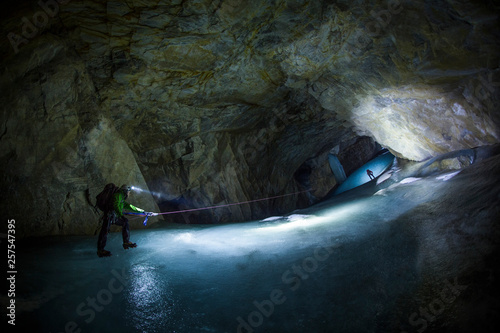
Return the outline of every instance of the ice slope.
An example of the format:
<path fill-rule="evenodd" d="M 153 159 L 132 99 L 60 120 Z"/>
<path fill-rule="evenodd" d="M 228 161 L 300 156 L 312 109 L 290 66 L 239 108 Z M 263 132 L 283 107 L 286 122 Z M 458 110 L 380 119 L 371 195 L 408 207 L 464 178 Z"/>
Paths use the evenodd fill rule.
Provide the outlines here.
<path fill-rule="evenodd" d="M 374 175 L 374 177 L 378 177 L 386 171 L 392 165 L 395 158 L 390 152 L 386 152 L 368 162 L 351 174 L 334 192 L 335 196 L 336 195 L 362 185 L 370 181 L 370 178 L 366 172 L 368 169 L 372 171 Z"/>
<path fill-rule="evenodd" d="M 19 242 L 17 294 L 17 330 L 43 332 L 218 332 L 429 332 L 445 327 L 445 331 L 464 332 L 479 325 L 487 333 L 489 321 L 478 309 L 498 308 L 498 299 L 492 296 L 491 278 L 499 272 L 489 257 L 497 253 L 498 229 L 496 222 L 500 192 L 498 188 L 499 159 L 493 167 L 489 164 L 475 165 L 459 173 L 448 173 L 398 182 L 387 187 L 371 182 L 305 210 L 253 222 L 215 226 L 173 225 L 132 232 L 132 240 L 140 245 L 137 249 L 122 250 L 120 233 L 110 234 L 107 247 L 114 255 L 109 258 L 97 258 L 95 237 L 51 238 Z M 446 303 L 440 296 L 446 290 Z"/>

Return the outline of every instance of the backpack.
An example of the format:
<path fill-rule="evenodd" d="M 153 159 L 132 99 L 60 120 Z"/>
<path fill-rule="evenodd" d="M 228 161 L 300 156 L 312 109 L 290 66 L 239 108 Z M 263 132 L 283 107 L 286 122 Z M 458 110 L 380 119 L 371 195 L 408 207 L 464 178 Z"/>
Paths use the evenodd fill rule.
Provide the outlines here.
<path fill-rule="evenodd" d="M 112 200 L 113 196 L 119 189 L 115 184 L 111 183 L 110 183 L 106 185 L 105 185 L 104 189 L 96 196 L 96 207 L 100 209 L 100 210 L 104 212 L 109 210 L 112 206 Z"/>

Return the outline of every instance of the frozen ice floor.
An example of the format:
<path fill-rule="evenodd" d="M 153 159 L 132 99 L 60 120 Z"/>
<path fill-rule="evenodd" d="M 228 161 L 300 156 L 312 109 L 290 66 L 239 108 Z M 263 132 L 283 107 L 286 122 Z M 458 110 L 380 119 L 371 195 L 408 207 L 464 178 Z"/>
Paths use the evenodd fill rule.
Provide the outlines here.
<path fill-rule="evenodd" d="M 109 258 L 97 258 L 96 253 L 96 237 L 67 237 L 18 242 L 17 311 L 17 330 L 39 332 L 174 332 L 178 333 L 217 332 L 442 332 L 493 331 L 499 324 L 499 296 L 493 292 L 498 282 L 498 218 L 500 196 L 499 179 L 500 161 L 497 157 L 493 162 L 477 164 L 457 174 L 448 173 L 421 178 L 413 178 L 391 184 L 371 182 L 307 209 L 282 217 L 271 217 L 262 221 L 216 226 L 173 225 L 132 232 L 131 240 L 138 243 L 138 249 L 122 250 L 120 233 L 110 234 L 107 247 L 114 255 Z"/>

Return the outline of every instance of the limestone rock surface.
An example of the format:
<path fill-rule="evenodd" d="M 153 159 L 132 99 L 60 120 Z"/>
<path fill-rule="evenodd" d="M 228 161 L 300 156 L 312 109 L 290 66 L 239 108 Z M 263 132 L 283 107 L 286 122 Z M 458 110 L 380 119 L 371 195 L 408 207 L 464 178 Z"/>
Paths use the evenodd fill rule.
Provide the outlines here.
<path fill-rule="evenodd" d="M 133 203 L 149 211 L 163 211 L 239 202 L 298 192 L 306 189 L 294 176 L 306 163 L 311 169 L 309 183 L 314 184 L 313 195 L 321 198 L 335 183 L 328 178 L 327 151 L 339 145 L 344 164 L 353 167 L 371 154 L 351 154 L 346 150 L 360 137 L 370 137 L 366 151 L 376 142 L 402 158 L 420 161 L 448 151 L 497 143 L 500 137 L 498 104 L 500 87 L 498 18 L 499 6 L 493 2 L 464 2 L 456 0 L 422 1 L 336 1 L 146 0 L 116 1 L 82 0 L 49 0 L 29 5 L 9 2 L 2 12 L 1 77 L 0 151 L 2 192 L 0 209 L 19 221 L 20 235 L 78 234 L 95 232 L 98 215 L 92 209 L 96 195 L 107 182 L 132 184 L 150 191 L 135 195 Z M 309 203 L 312 198 L 299 194 L 266 201 L 170 217 L 166 220 L 187 223 L 233 222 L 255 219 L 289 211 Z"/>

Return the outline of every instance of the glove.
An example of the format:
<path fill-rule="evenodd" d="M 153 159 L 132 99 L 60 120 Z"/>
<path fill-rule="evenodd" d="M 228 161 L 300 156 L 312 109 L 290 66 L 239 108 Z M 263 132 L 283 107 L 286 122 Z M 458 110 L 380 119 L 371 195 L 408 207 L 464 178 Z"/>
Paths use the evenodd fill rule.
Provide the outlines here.
<path fill-rule="evenodd" d="M 144 214 L 147 214 L 145 215 L 149 217 L 152 216 L 157 216 L 158 214 L 159 213 L 148 212 Z"/>

